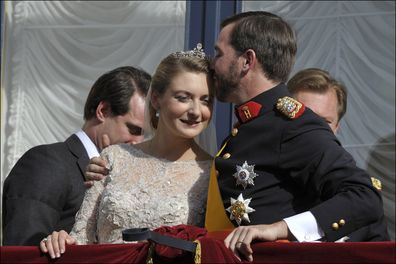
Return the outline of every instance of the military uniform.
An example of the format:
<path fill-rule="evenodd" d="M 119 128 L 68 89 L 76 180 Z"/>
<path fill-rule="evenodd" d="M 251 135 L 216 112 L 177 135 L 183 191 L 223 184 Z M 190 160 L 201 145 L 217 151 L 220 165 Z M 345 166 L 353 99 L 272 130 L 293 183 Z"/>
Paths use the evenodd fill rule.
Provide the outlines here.
<path fill-rule="evenodd" d="M 211 231 L 229 227 L 229 222 L 212 227 L 211 223 L 221 218 L 221 210 L 212 208 L 215 203 L 212 193 L 217 191 L 222 202 L 222 210 L 234 226 L 254 224 L 270 224 L 291 216 L 307 211 L 311 212 L 324 232 L 326 241 L 334 241 L 364 226 L 374 222 L 383 215 L 381 195 L 372 185 L 369 177 L 366 172 L 356 167 L 355 162 L 349 153 L 345 151 L 324 120 L 298 102 L 294 105 L 282 101 L 280 107 L 276 107 L 278 99 L 290 96 L 286 84 L 279 85 L 259 95 L 235 109 L 239 122 L 225 141 L 223 147 L 215 159 L 214 173 L 217 177 L 211 176 L 207 209 L 206 227 Z M 283 107 L 286 111 L 279 111 Z"/>

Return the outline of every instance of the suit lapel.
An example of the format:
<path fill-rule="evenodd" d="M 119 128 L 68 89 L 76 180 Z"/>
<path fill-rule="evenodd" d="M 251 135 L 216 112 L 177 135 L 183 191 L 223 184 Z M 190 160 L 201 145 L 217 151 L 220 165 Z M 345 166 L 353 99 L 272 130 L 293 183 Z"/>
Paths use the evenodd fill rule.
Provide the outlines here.
<path fill-rule="evenodd" d="M 65 142 L 67 144 L 68 148 L 72 154 L 76 157 L 79 168 L 84 179 L 85 181 L 85 173 L 84 173 L 89 162 L 89 158 L 87 152 L 84 147 L 84 146 L 77 136 L 74 134 L 68 138 Z"/>

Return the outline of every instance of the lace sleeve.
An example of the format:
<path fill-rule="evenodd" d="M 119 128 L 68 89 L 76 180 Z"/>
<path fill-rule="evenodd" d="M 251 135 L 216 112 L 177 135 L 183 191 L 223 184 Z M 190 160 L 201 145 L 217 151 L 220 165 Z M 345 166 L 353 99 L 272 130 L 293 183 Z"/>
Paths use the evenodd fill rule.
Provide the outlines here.
<path fill-rule="evenodd" d="M 104 187 L 104 183 L 102 182 L 95 182 L 91 188 L 86 191 L 83 202 L 78 212 L 75 217 L 75 223 L 72 230 L 70 234 L 73 237 L 77 240 L 77 244 L 90 244 L 97 243 L 96 232 L 96 228 L 98 208 Z"/>
<path fill-rule="evenodd" d="M 109 174 L 106 178 L 101 181 L 94 182 L 94 185 L 86 191 L 83 202 L 80 208 L 75 217 L 75 223 L 71 232 L 70 233 L 71 236 L 74 237 L 79 245 L 89 244 L 93 244 L 98 243 L 97 234 L 96 232 L 97 228 L 97 222 L 100 202 L 101 200 L 102 194 L 106 185 L 107 179 L 110 175 Z M 101 158 L 105 159 L 111 167 L 110 157 L 109 159 L 109 153 L 104 150 L 101 155 Z"/>

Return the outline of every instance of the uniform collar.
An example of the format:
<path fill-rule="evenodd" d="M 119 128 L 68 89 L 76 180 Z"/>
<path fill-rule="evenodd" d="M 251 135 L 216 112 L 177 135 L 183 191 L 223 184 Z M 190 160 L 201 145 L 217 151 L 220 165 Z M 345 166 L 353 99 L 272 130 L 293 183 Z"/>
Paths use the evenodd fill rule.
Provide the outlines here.
<path fill-rule="evenodd" d="M 276 86 L 258 95 L 247 102 L 236 106 L 234 110 L 236 116 L 238 120 L 241 124 L 248 122 L 265 113 L 274 109 L 277 101 L 280 97 L 286 96 L 290 96 L 287 87 L 284 83 L 281 83 Z"/>

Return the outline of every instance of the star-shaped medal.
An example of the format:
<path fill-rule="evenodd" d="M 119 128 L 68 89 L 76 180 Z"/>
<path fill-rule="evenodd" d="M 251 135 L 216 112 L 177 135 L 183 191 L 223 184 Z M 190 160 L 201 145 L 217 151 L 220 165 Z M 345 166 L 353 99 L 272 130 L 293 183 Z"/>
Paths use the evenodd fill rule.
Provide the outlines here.
<path fill-rule="evenodd" d="M 253 179 L 258 176 L 258 174 L 254 172 L 254 165 L 248 165 L 247 161 L 245 161 L 242 166 L 237 165 L 236 168 L 237 171 L 233 175 L 236 180 L 236 185 L 242 185 L 244 189 L 246 188 L 248 184 L 253 185 L 254 185 L 254 183 Z"/>
<path fill-rule="evenodd" d="M 256 210 L 248 206 L 251 201 L 251 198 L 244 200 L 242 193 L 241 193 L 236 200 L 233 198 L 231 198 L 231 206 L 226 209 L 230 214 L 230 220 L 235 220 L 239 226 L 241 224 L 242 220 L 244 220 L 250 223 L 250 220 L 248 214 L 255 211 Z"/>

